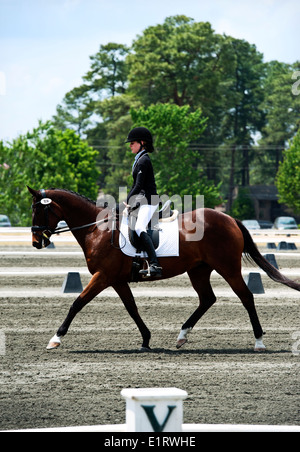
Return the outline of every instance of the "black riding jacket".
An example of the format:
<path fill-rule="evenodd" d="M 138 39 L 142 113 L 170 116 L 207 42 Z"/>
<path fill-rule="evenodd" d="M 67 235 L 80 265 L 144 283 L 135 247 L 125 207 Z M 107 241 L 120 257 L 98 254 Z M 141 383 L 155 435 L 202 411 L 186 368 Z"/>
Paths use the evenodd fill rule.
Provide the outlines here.
<path fill-rule="evenodd" d="M 151 160 L 146 150 L 142 150 L 133 168 L 133 185 L 127 198 L 127 202 L 128 204 L 131 198 L 141 193 L 141 192 L 145 192 L 145 194 L 148 204 L 151 204 L 151 196 L 157 195 L 154 173 L 152 165 Z M 152 199 L 152 203 L 155 204 L 157 199 Z M 132 199 L 131 204 L 132 206 Z"/>

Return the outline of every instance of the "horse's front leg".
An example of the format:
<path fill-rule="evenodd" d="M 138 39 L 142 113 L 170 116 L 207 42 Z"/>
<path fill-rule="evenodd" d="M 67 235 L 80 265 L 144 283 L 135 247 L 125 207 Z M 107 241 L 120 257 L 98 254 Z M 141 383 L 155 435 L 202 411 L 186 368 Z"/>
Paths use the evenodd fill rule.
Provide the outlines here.
<path fill-rule="evenodd" d="M 113 287 L 123 302 L 128 312 L 132 318 L 135 322 L 142 336 L 143 340 L 141 351 L 151 351 L 149 343 L 151 338 L 151 334 L 149 330 L 143 321 L 139 314 L 133 295 L 129 286 L 127 283 L 117 283 L 119 284 L 113 285 Z"/>
<path fill-rule="evenodd" d="M 55 335 L 51 338 L 47 347 L 47 350 L 51 350 L 55 349 L 59 347 L 61 343 L 61 338 L 66 335 L 71 324 L 77 313 L 81 311 L 84 307 L 102 291 L 108 287 L 102 274 L 96 273 L 92 278 L 88 285 L 80 295 L 75 301 L 71 307 L 67 316 Z"/>

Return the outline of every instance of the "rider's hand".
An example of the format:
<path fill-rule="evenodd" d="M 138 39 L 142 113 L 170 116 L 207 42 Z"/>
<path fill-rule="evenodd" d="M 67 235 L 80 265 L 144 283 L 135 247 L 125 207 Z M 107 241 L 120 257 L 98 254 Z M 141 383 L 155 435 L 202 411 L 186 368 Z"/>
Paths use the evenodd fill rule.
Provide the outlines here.
<path fill-rule="evenodd" d="M 130 205 L 125 202 L 122 203 L 125 205 L 125 208 L 123 212 L 123 216 L 128 217 L 129 215 L 129 211 Z"/>

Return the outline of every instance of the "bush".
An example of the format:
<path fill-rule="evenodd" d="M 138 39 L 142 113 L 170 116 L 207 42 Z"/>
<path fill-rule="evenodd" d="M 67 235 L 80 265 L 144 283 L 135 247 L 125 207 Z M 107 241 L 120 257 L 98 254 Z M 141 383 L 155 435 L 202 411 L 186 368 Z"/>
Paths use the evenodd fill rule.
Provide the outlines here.
<path fill-rule="evenodd" d="M 255 209 L 252 201 L 250 197 L 250 193 L 248 189 L 246 188 L 242 188 L 242 186 L 239 190 L 237 198 L 234 201 L 230 213 L 231 216 L 242 221 L 242 220 L 255 218 Z"/>
<path fill-rule="evenodd" d="M 96 184 L 99 174 L 96 168 L 96 157 L 98 153 L 90 147 L 72 130 L 61 131 L 54 128 L 50 121 L 44 124 L 40 123 L 38 127 L 31 132 L 17 138 L 10 144 L 5 145 L 0 141 L 0 212 L 9 216 L 14 226 L 25 226 L 31 224 L 30 204 L 31 200 L 27 191 L 26 184 L 36 189 L 56 187 L 73 190 L 93 199 L 97 198 L 98 188 Z"/>

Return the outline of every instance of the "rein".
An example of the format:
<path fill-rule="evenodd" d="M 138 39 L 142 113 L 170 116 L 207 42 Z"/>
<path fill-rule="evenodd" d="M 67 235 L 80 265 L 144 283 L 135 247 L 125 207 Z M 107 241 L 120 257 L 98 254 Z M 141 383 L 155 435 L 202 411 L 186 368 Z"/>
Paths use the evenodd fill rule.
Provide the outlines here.
<path fill-rule="evenodd" d="M 109 221 L 110 220 L 114 219 L 114 217 L 111 217 L 104 219 L 94 222 L 80 226 L 72 228 L 66 227 L 57 228 L 52 232 L 52 235 L 67 232 L 71 232 L 82 229 L 87 228 L 94 225 L 100 225 L 105 223 Z"/>

